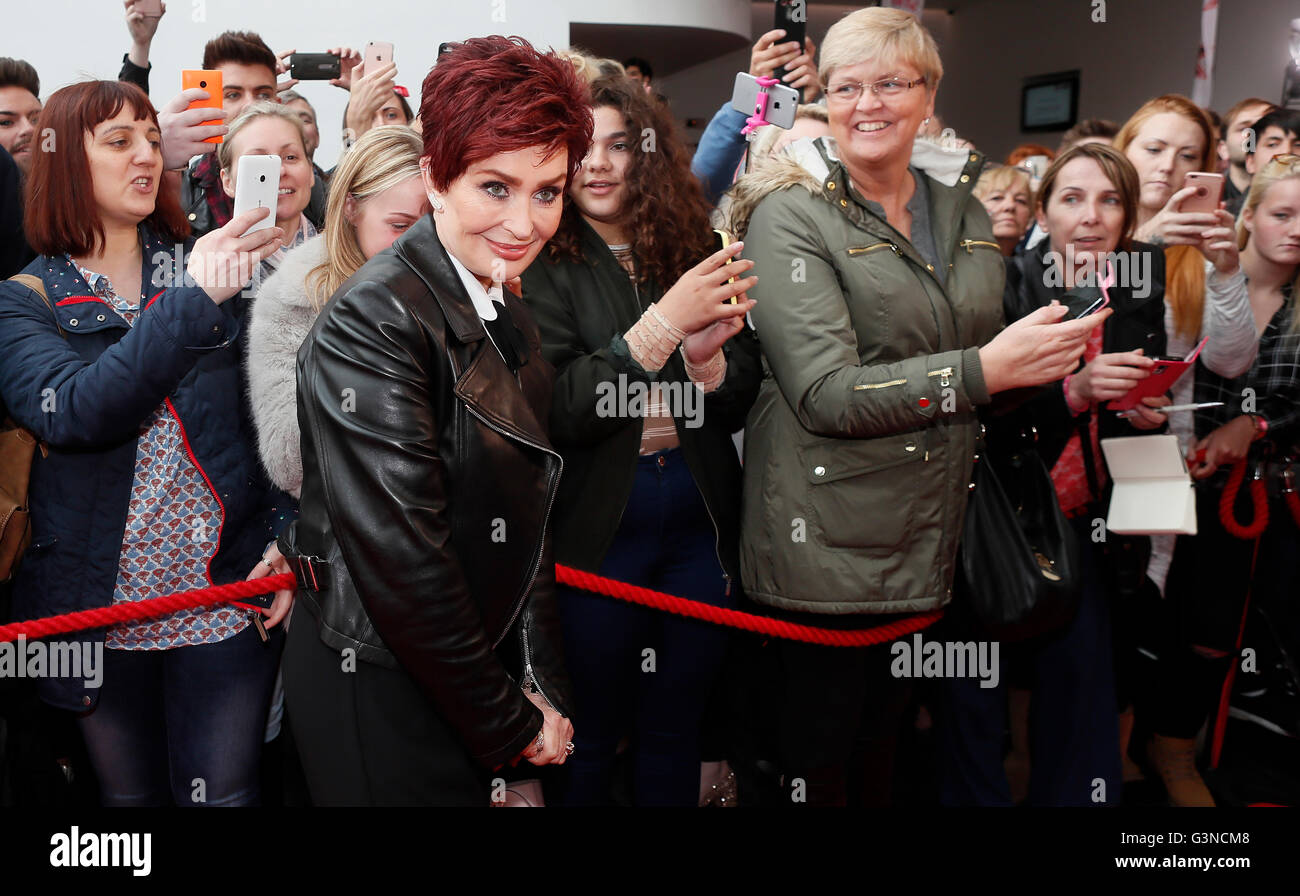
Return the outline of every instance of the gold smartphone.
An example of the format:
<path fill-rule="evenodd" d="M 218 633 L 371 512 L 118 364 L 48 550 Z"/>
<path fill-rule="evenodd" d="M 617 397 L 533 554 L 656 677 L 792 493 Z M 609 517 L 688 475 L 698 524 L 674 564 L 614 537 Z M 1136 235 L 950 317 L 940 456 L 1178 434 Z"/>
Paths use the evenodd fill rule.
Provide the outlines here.
<path fill-rule="evenodd" d="M 732 237 L 727 231 L 720 229 L 714 229 L 715 251 L 720 251 L 730 246 L 733 241 Z M 731 304 L 738 304 L 738 297 L 734 295 L 725 301 Z M 734 283 L 737 278 L 731 277 L 725 282 L 730 283 Z M 729 259 L 726 264 L 731 264 L 733 260 Z"/>

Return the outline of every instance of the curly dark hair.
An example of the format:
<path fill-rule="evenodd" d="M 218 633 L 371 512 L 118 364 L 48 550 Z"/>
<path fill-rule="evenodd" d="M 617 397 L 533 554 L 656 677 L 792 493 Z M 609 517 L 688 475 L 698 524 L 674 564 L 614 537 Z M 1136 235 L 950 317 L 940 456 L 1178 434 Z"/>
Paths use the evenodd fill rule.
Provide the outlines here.
<path fill-rule="evenodd" d="M 665 109 L 625 76 L 599 78 L 591 84 L 592 109 L 607 107 L 620 111 L 627 125 L 631 154 L 625 180 L 628 198 L 619 220 L 630 237 L 638 283 L 652 280 L 665 290 L 714 251 L 709 217 L 711 208 L 700 182 L 690 170 L 690 152 L 678 136 L 671 117 Z M 552 257 L 574 261 L 581 260 L 581 215 L 573 202 L 569 200 L 559 229 L 547 246 Z"/>

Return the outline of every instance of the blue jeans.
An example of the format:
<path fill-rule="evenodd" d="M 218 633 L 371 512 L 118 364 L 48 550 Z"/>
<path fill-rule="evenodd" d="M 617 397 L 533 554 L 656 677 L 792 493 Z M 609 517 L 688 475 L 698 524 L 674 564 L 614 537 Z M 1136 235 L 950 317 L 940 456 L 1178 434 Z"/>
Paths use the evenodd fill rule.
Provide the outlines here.
<path fill-rule="evenodd" d="M 1008 653 L 1027 662 L 1033 681 L 1029 725 L 1031 771 L 1028 804 L 1039 806 L 1118 805 L 1122 786 L 1109 607 L 1091 537 L 1090 518 L 1086 514 L 1071 521 L 1080 545 L 1082 589 L 1077 615 L 1064 629 L 1020 644 L 1001 644 L 998 688 L 981 688 L 977 679 L 944 679 L 940 685 L 941 698 L 935 712 L 941 802 L 946 805 L 1011 806 L 1010 790 L 1003 767 L 1003 748 L 1007 719 Z M 944 636 L 955 641 L 981 637 L 970 632 L 948 630 Z"/>
<path fill-rule="evenodd" d="M 160 650 L 104 650 L 103 683 L 97 708 L 79 720 L 91 761 L 99 780 L 104 806 L 206 805 L 211 806 L 256 805 L 260 804 L 260 760 L 271 694 L 283 642 L 282 627 L 272 628 L 270 643 L 263 643 L 252 625 L 222 642 Z"/>
<path fill-rule="evenodd" d="M 728 639 L 727 629 L 598 595 L 559 587 L 559 603 L 567 665 L 575 690 L 575 753 L 565 764 L 568 774 L 564 803 L 571 805 L 609 804 L 614 757 L 623 735 L 632 734 L 634 798 L 636 805 L 694 806 L 698 803 L 700 771 L 699 735 L 705 707 L 718 676 Z M 615 537 L 598 574 L 717 606 L 732 606 L 715 546 L 715 531 L 707 510 L 679 449 L 639 458 L 634 487 Z"/>

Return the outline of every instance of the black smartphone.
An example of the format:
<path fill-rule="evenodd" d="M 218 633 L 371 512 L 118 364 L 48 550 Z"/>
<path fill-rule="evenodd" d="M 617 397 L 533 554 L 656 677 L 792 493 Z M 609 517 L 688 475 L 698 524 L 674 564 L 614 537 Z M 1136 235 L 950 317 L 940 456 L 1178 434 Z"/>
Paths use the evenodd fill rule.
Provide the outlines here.
<path fill-rule="evenodd" d="M 805 44 L 806 30 L 806 0 L 774 0 L 774 29 L 784 29 L 787 33 L 778 43 L 797 42 L 802 50 Z M 773 75 L 780 81 L 788 72 L 784 67 L 778 67 Z M 798 101 L 802 102 L 803 94 L 801 89 L 797 89 Z"/>
<path fill-rule="evenodd" d="M 341 77 L 340 56 L 327 53 L 295 53 L 290 56 L 290 74 L 292 78 L 303 80 L 330 80 Z"/>

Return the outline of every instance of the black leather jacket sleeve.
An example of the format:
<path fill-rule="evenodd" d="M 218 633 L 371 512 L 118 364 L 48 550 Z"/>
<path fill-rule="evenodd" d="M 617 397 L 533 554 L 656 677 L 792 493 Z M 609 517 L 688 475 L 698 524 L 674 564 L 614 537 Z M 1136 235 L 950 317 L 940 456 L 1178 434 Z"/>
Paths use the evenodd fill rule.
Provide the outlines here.
<path fill-rule="evenodd" d="M 481 763 L 491 769 L 519 755 L 539 731 L 543 718 L 497 658 L 471 594 L 451 534 L 447 493 L 449 471 L 439 451 L 437 412 L 456 413 L 451 372 L 442 353 L 430 350 L 430 339 L 404 302 L 380 283 L 362 282 L 336 297 L 331 313 L 322 319 L 314 334 L 314 348 L 300 368 L 304 430 L 310 429 L 319 468 L 327 485 L 325 502 L 330 525 L 362 604 L 383 641 Z"/>

